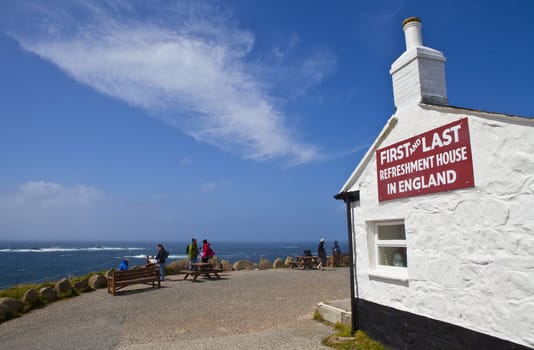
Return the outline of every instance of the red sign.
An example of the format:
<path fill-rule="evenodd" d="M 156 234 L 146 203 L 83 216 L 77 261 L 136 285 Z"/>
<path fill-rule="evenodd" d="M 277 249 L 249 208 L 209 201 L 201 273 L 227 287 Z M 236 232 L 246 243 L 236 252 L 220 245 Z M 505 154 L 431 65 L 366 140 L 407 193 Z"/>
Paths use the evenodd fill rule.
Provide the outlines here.
<path fill-rule="evenodd" d="M 474 186 L 474 180 L 470 140 L 467 117 L 457 121 L 432 130 L 383 148 L 376 151 L 377 176 L 379 201 L 383 201 Z"/>

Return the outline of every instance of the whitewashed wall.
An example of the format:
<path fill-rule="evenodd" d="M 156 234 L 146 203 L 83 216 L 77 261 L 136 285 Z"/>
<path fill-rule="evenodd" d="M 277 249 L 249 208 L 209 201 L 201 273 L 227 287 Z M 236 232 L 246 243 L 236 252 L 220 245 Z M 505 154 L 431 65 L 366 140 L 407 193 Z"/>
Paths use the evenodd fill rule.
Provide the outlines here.
<path fill-rule="evenodd" d="M 398 122 L 389 135 L 378 147 L 383 147 L 468 116 L 476 187 L 378 203 L 376 172 L 376 161 L 373 156 L 366 168 L 350 190 L 360 190 L 360 205 L 353 210 L 357 263 L 357 274 L 359 298 L 457 325 L 525 345 L 534 347 L 534 124 L 530 122 L 503 121 L 494 115 L 470 111 L 414 105 L 395 114 Z M 368 249 L 369 220 L 404 219 L 408 246 L 407 255 L 409 280 L 405 284 L 369 276 L 370 265 Z"/>

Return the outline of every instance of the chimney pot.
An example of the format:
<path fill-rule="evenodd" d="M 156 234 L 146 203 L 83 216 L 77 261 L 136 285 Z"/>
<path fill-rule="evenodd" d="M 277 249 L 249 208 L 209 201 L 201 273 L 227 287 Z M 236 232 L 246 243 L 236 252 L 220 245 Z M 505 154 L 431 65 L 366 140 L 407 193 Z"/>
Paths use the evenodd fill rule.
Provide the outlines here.
<path fill-rule="evenodd" d="M 421 29 L 421 22 L 420 18 L 416 17 L 409 17 L 403 21 L 403 29 L 405 33 L 406 51 L 408 51 L 414 47 L 423 46 L 422 36 Z"/>

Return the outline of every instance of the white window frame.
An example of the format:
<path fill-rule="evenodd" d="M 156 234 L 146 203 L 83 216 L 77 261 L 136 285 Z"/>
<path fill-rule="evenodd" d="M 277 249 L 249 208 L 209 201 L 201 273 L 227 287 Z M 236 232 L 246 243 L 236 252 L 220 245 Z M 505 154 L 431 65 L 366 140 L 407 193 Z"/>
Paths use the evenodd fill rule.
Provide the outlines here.
<path fill-rule="evenodd" d="M 389 220 L 387 221 L 374 221 L 371 226 L 372 232 L 371 239 L 373 243 L 368 246 L 372 251 L 370 255 L 371 259 L 371 268 L 369 274 L 374 277 L 404 281 L 408 281 L 408 261 L 406 261 L 406 267 L 394 266 L 388 266 L 380 264 L 380 253 L 379 255 L 380 248 L 389 247 L 406 248 L 406 255 L 405 259 L 407 260 L 408 252 L 408 246 L 406 238 L 402 240 L 380 240 L 378 234 L 380 226 L 396 226 L 403 225 L 406 232 L 404 220 Z"/>

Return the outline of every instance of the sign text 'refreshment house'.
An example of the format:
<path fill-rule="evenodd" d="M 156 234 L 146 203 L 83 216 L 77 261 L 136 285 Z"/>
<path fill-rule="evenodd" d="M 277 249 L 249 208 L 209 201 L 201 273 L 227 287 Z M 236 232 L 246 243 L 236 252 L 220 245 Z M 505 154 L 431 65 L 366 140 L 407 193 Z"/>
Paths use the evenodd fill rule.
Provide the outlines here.
<path fill-rule="evenodd" d="M 383 148 L 376 151 L 378 193 L 379 201 L 383 201 L 474 186 L 474 179 L 469 131 L 467 117 L 454 122 Z"/>

